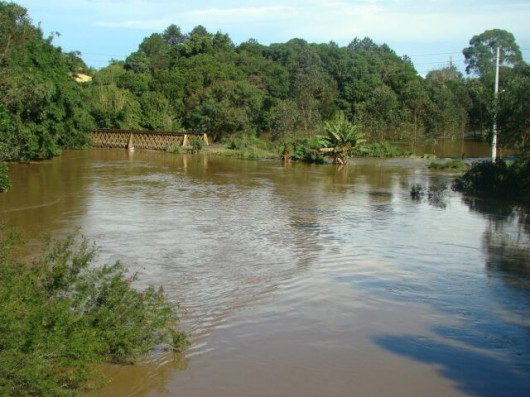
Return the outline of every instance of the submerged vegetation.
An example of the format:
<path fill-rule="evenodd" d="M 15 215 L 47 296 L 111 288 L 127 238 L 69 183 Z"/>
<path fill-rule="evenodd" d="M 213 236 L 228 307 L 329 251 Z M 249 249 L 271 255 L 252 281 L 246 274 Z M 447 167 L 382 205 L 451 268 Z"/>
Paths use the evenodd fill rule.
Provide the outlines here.
<path fill-rule="evenodd" d="M 520 160 L 513 162 L 509 162 L 501 160 L 496 162 L 487 161 L 474 163 L 469 170 L 455 180 L 453 184 L 453 188 L 458 191 L 471 195 L 491 197 L 519 201 L 523 201 L 530 205 L 530 160 Z"/>
<path fill-rule="evenodd" d="M 395 146 L 388 142 L 384 142 L 380 143 L 376 142 L 365 145 L 359 149 L 361 156 L 374 157 L 390 158 L 397 157 L 410 156 L 410 153 L 403 152 L 401 149 Z"/>
<path fill-rule="evenodd" d="M 444 171 L 461 172 L 467 170 L 469 167 L 469 165 L 460 160 L 452 159 L 454 160 L 450 160 L 443 162 L 431 162 L 429 166 L 430 169 L 435 170 Z"/>
<path fill-rule="evenodd" d="M 323 124 L 323 129 L 327 135 L 320 137 L 322 146 L 321 151 L 332 158 L 334 164 L 346 164 L 348 160 L 354 153 L 358 152 L 365 141 L 364 136 L 359 126 L 348 121 L 342 113 L 334 119 Z"/>
<path fill-rule="evenodd" d="M 102 363 L 132 363 L 155 346 L 163 345 L 169 349 L 180 350 L 186 343 L 186 336 L 175 328 L 177 321 L 175 305 L 167 301 L 162 290 L 150 287 L 142 292 L 132 287 L 135 277 L 128 277 L 123 266 L 119 264 L 97 267 L 93 265 L 95 250 L 86 239 L 70 237 L 62 241 L 48 241 L 41 257 L 32 263 L 20 263 L 12 258 L 12 250 L 17 247 L 18 237 L 11 229 L 3 226 L 0 230 L 0 349 L 0 395 L 50 395 L 59 396 L 76 395 L 85 389 L 102 387 L 104 379 L 96 367 Z"/>
<path fill-rule="evenodd" d="M 10 186 L 10 183 L 8 175 L 8 167 L 6 163 L 4 163 L 0 162 L 0 193 L 9 190 Z"/>

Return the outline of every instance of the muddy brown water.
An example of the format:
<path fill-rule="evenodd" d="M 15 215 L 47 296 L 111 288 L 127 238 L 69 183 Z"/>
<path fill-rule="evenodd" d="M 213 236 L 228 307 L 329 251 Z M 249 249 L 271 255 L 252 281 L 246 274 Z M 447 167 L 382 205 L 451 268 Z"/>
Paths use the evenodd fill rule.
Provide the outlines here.
<path fill-rule="evenodd" d="M 35 246 L 44 232 L 60 236 L 78 228 L 99 246 L 98 263 L 120 261 L 139 275 L 138 288 L 149 284 L 162 285 L 171 301 L 180 303 L 181 327 L 191 335 L 192 344 L 181 356 L 157 351 L 138 365 L 104 368 L 112 381 L 101 393 L 108 396 L 530 396 L 530 220 L 521 209 L 468 199 L 443 188 L 453 176 L 429 171 L 425 160 L 353 160 L 351 166 L 338 169 L 330 165 L 285 165 L 275 161 L 243 161 L 207 155 L 186 156 L 144 151 L 94 150 L 67 152 L 54 160 L 28 165 L 9 165 L 13 188 L 0 196 L 0 219 L 16 225 Z M 410 188 L 418 183 L 428 190 L 419 200 L 410 197 Z"/>

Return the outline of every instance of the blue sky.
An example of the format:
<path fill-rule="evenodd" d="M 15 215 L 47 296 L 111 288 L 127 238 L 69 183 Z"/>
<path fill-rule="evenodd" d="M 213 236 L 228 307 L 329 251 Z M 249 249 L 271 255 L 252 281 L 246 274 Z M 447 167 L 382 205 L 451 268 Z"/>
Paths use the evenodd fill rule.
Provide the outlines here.
<path fill-rule="evenodd" d="M 471 37 L 488 29 L 499 28 L 513 33 L 526 61 L 530 61 L 530 0 L 281 0 L 214 1 L 206 0 L 11 0 L 28 9 L 33 24 L 40 24 L 46 36 L 53 31 L 61 33 L 53 42 L 65 51 L 79 50 L 88 66 L 99 68 L 106 66 L 111 58 L 121 60 L 137 49 L 143 38 L 155 32 L 162 32 L 170 24 L 177 24 L 185 34 L 198 24 L 203 25 L 212 33 L 219 31 L 227 33 L 236 45 L 252 38 L 263 44 L 287 41 L 295 37 L 318 43 L 326 43 L 332 40 L 342 46 L 347 45 L 356 37 L 369 37 L 379 44 L 386 43 L 399 55 L 409 55 L 420 74 L 448 65 L 450 60 L 463 71 L 464 65 L 462 51 L 468 44 Z"/>

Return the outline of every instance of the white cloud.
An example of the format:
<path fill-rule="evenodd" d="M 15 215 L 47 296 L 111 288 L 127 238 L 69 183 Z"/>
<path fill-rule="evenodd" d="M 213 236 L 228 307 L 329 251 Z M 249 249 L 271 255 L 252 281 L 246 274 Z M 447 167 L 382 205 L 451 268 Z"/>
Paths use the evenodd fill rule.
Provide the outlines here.
<path fill-rule="evenodd" d="M 473 35 L 482 33 L 486 29 L 498 28 L 506 30 L 514 34 L 521 48 L 530 48 L 530 3 L 526 0 L 291 0 L 238 0 L 197 0 L 193 1 L 175 0 L 22 0 L 18 2 L 28 9 L 34 21 L 42 21 L 45 29 L 62 32 L 61 42 L 66 42 L 70 36 L 77 40 L 69 46 L 84 51 L 85 44 L 79 38 L 86 37 L 87 41 L 96 36 L 109 41 L 120 36 L 121 43 L 115 43 L 116 48 L 136 47 L 140 42 L 128 43 L 124 41 L 162 31 L 170 24 L 176 24 L 186 33 L 199 24 L 206 27 L 210 32 L 221 31 L 228 34 L 237 43 L 253 37 L 262 43 L 283 42 L 296 37 L 312 42 L 327 42 L 332 40 L 342 45 L 348 44 L 353 38 L 368 36 L 378 43 L 385 42 L 393 48 L 399 46 L 401 53 L 408 53 L 407 48 L 427 48 L 427 52 L 439 53 L 451 48 L 460 52 Z M 109 49 L 112 44 L 106 42 Z"/>

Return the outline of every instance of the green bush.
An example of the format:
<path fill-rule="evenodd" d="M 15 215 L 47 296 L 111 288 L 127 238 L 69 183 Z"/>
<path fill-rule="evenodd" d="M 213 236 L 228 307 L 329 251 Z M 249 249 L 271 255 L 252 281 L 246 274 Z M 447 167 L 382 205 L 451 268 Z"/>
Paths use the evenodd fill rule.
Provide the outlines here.
<path fill-rule="evenodd" d="M 512 199 L 524 199 L 528 200 L 530 193 L 530 161 L 518 161 L 510 163 L 501 160 L 496 162 L 486 161 L 474 163 L 469 170 L 460 177 L 456 178 L 453 184 L 453 189 L 469 194 L 482 196 Z"/>
<path fill-rule="evenodd" d="M 251 148 L 268 151 L 272 149 L 274 145 L 253 135 L 237 135 L 239 136 L 234 136 L 228 139 L 225 143 L 228 149 L 235 150 L 242 150 L 246 149 Z"/>
<path fill-rule="evenodd" d="M 178 350 L 186 344 L 186 336 L 175 330 L 177 319 L 174 306 L 167 301 L 162 290 L 150 287 L 143 291 L 133 288 L 131 284 L 136 278 L 127 276 L 123 266 L 118 263 L 110 266 L 95 267 L 91 265 L 96 251 L 85 239 L 72 236 L 62 241 L 48 241 L 40 259 L 31 264 L 18 263 L 12 259 L 10 253 L 17 242 L 16 234 L 3 226 L 0 230 L 0 343 L 0 395 L 75 395 L 84 390 L 101 386 L 104 378 L 97 370 L 97 365 L 104 362 L 117 363 L 131 363 L 154 347 L 162 345 Z"/>
<path fill-rule="evenodd" d="M 172 145 L 168 145 L 165 149 L 166 152 L 174 154 L 180 154 L 181 152 L 181 146 L 178 144 L 174 144 Z"/>
<path fill-rule="evenodd" d="M 285 150 L 284 157 L 289 156 L 292 160 L 305 162 L 310 163 L 316 163 L 320 164 L 324 163 L 324 159 L 323 154 L 320 150 L 322 143 L 319 137 L 303 137 L 291 142 L 285 144 Z"/>
<path fill-rule="evenodd" d="M 452 160 L 441 163 L 433 162 L 429 165 L 429 168 L 434 170 L 449 171 L 463 171 L 468 169 L 469 165 L 459 160 Z"/>
<path fill-rule="evenodd" d="M 393 145 L 388 142 L 383 142 L 381 143 L 375 143 L 367 144 L 359 149 L 361 155 L 368 157 L 388 157 L 386 158 L 395 157 L 399 157 L 404 156 L 404 152 L 400 149 Z"/>
<path fill-rule="evenodd" d="M 230 138 L 224 142 L 226 146 L 230 151 L 224 154 L 225 156 L 251 160 L 266 159 L 272 159 L 278 157 L 276 146 L 272 143 L 258 138 L 258 137 L 251 135 L 239 135 Z"/>
<path fill-rule="evenodd" d="M 1 163 L 0 161 L 0 192 L 8 191 L 11 186 L 8 175 L 8 167 L 6 163 Z"/>
<path fill-rule="evenodd" d="M 204 140 L 203 142 L 202 138 L 194 137 L 191 139 L 190 140 L 190 144 L 192 152 L 194 153 L 198 152 L 203 149 L 204 145 Z"/>

